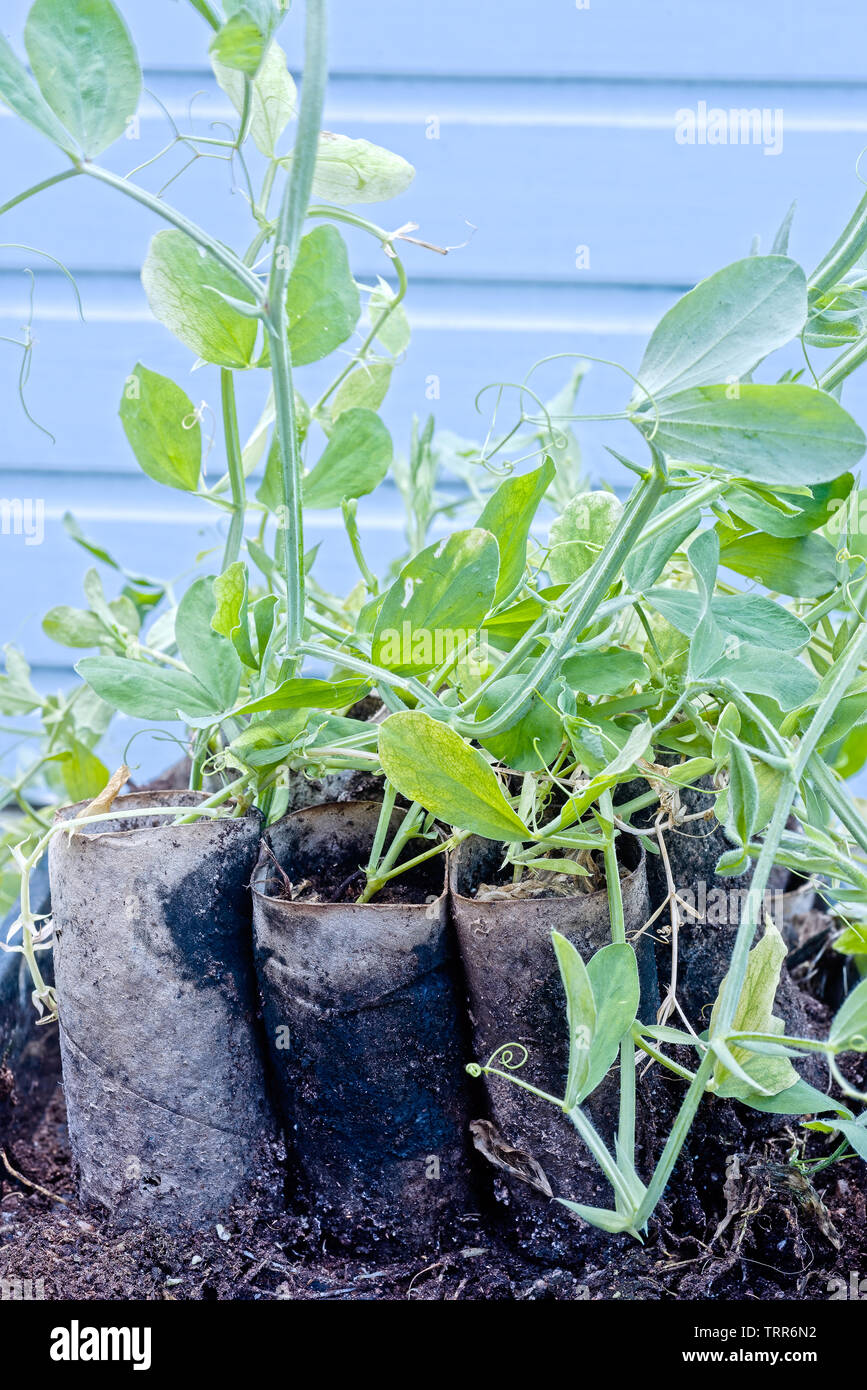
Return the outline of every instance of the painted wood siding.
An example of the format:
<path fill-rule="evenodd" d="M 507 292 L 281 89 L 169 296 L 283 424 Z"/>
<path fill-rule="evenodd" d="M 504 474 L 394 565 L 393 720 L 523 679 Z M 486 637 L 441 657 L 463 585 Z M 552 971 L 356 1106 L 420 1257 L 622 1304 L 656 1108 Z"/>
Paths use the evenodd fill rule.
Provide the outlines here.
<path fill-rule="evenodd" d="M 473 437 L 482 427 L 473 399 L 485 382 L 520 379 L 535 360 L 552 353 L 588 353 L 636 367 L 646 337 L 663 310 L 697 279 L 747 252 L 755 234 L 767 248 L 792 199 L 799 200 L 791 248 L 809 267 L 837 232 L 862 192 L 854 167 L 867 138 L 867 8 L 861 0 L 780 0 L 773 5 L 737 0 L 713 7 L 696 0 L 534 0 L 438 0 L 331 0 L 332 78 L 327 109 L 328 127 L 388 145 L 417 165 L 417 181 L 403 197 L 376 211 L 390 226 L 416 220 L 424 237 L 456 248 L 446 258 L 408 247 L 412 348 L 396 375 L 384 411 L 398 449 L 405 448 L 412 416 L 434 410 L 439 426 Z M 26 402 L 53 441 L 29 422 L 17 402 L 17 350 L 0 343 L 0 498 L 41 499 L 46 510 L 44 542 L 30 546 L 22 535 L 0 535 L 2 636 L 27 646 L 45 680 L 60 681 L 72 655 L 42 636 L 38 616 L 51 602 L 77 602 L 87 558 L 64 536 L 59 518 L 72 509 L 87 533 L 122 552 L 131 568 L 180 577 L 218 537 L 209 508 L 152 484 L 138 472 L 116 417 L 123 381 L 138 359 L 181 380 L 196 402 L 219 399 L 213 372 L 188 376 L 192 356 L 150 317 L 136 273 L 157 222 L 151 215 L 82 178 L 52 190 L 3 218 L 2 241 L 42 249 L 64 260 L 80 282 L 87 322 L 79 323 L 68 282 L 30 250 L 0 249 L 0 334 L 18 336 L 28 314 L 29 266 L 35 271 L 36 341 Z M 207 66 L 207 28 L 183 0 L 121 0 L 146 68 L 146 85 L 181 119 L 192 92 L 199 129 L 230 114 Z M 713 106 L 782 111 L 782 147 L 683 145 L 675 139 L 677 112 Z M 201 160 L 168 190 L 172 202 L 241 243 L 248 237 L 245 208 L 224 164 Z M 61 167 L 61 159 L 41 137 L 13 122 L 0 114 L 0 201 Z M 105 161 L 121 173 L 149 158 L 166 142 L 166 119 L 153 99 L 144 98 L 138 140 L 120 141 Z M 401 547 L 398 499 L 387 489 L 362 508 L 371 555 L 381 562 Z M 351 584 L 351 563 L 335 514 L 313 514 L 307 541 L 323 540 L 323 580 Z M 581 437 L 590 472 L 618 480 L 603 444 L 629 445 L 629 434 L 595 425 Z M 584 387 L 588 408 L 607 412 L 623 405 L 624 378 L 598 365 Z M 368 284 L 385 266 L 373 242 L 360 238 L 352 242 L 356 274 Z M 263 398 L 263 377 L 253 372 L 241 384 L 242 426 L 253 425 Z M 19 44 L 27 0 L 3 0 L 0 28 Z M 299 63 L 300 12 L 281 32 L 294 69 Z M 180 165 L 174 154 L 142 178 L 154 190 Z M 569 368 L 567 362 L 546 368 L 539 385 L 552 395 Z M 324 378 L 316 366 L 301 373 L 301 389 L 309 395 Z M 864 386 L 850 390 L 846 404 L 865 418 Z"/>

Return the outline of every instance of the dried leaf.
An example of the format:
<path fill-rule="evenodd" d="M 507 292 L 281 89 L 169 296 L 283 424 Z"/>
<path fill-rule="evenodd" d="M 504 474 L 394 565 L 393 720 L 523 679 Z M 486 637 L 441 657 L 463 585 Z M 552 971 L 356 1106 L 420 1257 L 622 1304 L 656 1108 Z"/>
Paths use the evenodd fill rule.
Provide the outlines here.
<path fill-rule="evenodd" d="M 116 770 L 102 791 L 91 801 L 82 814 L 88 816 L 106 813 L 110 811 L 114 801 L 132 774 L 130 768 L 124 764 Z"/>
<path fill-rule="evenodd" d="M 510 1145 L 502 1138 L 493 1124 L 484 1120 L 476 1120 L 469 1125 L 475 1148 L 494 1166 L 500 1168 L 539 1191 L 546 1196 L 552 1199 L 553 1193 L 544 1171 L 535 1159 Z"/>

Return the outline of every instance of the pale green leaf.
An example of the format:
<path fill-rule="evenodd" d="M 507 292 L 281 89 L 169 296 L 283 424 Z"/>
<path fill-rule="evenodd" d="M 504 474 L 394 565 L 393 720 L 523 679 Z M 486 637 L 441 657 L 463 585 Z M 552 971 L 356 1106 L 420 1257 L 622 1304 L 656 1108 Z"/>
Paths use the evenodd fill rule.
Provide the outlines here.
<path fill-rule="evenodd" d="M 48 610 L 42 621 L 43 631 L 53 640 L 65 646 L 86 648 L 100 645 L 110 640 L 110 635 L 104 624 L 97 615 L 87 610 L 63 605 Z"/>
<path fill-rule="evenodd" d="M 440 665 L 480 626 L 493 600 L 497 581 L 499 558 L 497 542 L 487 530 L 477 528 L 457 532 L 428 546 L 405 565 L 385 596 L 376 621 L 372 647 L 372 661 L 400 674 L 422 674 Z"/>
<path fill-rule="evenodd" d="M 289 338 L 293 364 L 298 367 L 314 362 L 326 356 L 350 337 L 361 314 L 360 295 L 351 274 L 346 246 L 338 231 L 330 225 L 321 225 L 301 239 L 297 258 L 292 268 L 287 289 L 287 304 L 289 320 Z"/>
<path fill-rule="evenodd" d="M 73 158 L 77 158 L 80 153 L 75 142 L 57 119 L 4 36 L 0 33 L 0 99 L 18 116 L 46 136 L 62 150 Z"/>
<path fill-rule="evenodd" d="M 731 1029 L 735 1033 L 783 1033 L 784 1024 L 772 1013 L 783 962 L 787 953 L 783 939 L 772 921 L 768 919 L 763 937 L 750 951 L 745 979 Z M 731 1056 L 752 1081 L 745 1083 L 717 1060 L 708 1089 L 723 1097 L 743 1098 L 755 1093 L 777 1094 L 796 1084 L 800 1078 L 787 1058 L 754 1054 L 743 1046 L 731 1045 Z M 712 1011 L 709 1033 L 713 1037 L 726 975 Z"/>
<path fill-rule="evenodd" d="M 488 500 L 476 525 L 494 534 L 500 553 L 500 570 L 495 597 L 498 604 L 507 598 L 519 585 L 525 569 L 527 544 L 531 526 L 546 492 L 554 479 L 556 471 L 552 461 L 548 457 L 537 470 L 504 480 Z"/>
<path fill-rule="evenodd" d="M 596 1021 L 590 1048 L 588 1070 L 577 1096 L 577 1103 L 581 1104 L 597 1087 L 607 1074 L 617 1057 L 621 1041 L 629 1033 L 636 1018 L 640 999 L 640 985 L 635 951 L 630 944 L 621 942 L 610 944 L 595 952 L 586 965 L 595 1003 Z"/>
<path fill-rule="evenodd" d="M 149 370 L 139 362 L 126 382 L 119 412 L 124 431 L 142 470 L 157 482 L 186 491 L 197 490 L 201 466 L 201 428 L 191 400 L 171 379 Z"/>
<path fill-rule="evenodd" d="M 551 550 L 546 564 L 553 583 L 571 583 L 589 569 L 614 530 L 622 512 L 622 505 L 612 492 L 592 491 L 578 494 L 569 501 L 561 516 L 552 523 L 549 538 Z"/>
<path fill-rule="evenodd" d="M 339 205 L 376 203 L 390 199 L 407 190 L 415 175 L 414 167 L 398 154 L 363 139 L 353 139 L 344 135 L 323 131 L 320 135 L 319 145 L 314 172 L 312 192 L 314 198 Z"/>
<path fill-rule="evenodd" d="M 829 1041 L 836 1051 L 867 1051 L 867 979 L 861 981 L 848 996 L 833 1019 L 829 1035 Z"/>
<path fill-rule="evenodd" d="M 663 317 L 652 335 L 637 374 L 644 391 L 637 387 L 632 402 L 642 405 L 648 392 L 655 400 L 689 388 L 744 379 L 771 352 L 783 346 L 800 332 L 807 315 L 806 279 L 801 266 L 782 255 L 744 258 L 711 275 L 679 300 Z"/>
<path fill-rule="evenodd" d="M 362 363 L 347 376 L 333 396 L 330 408 L 331 420 L 336 420 L 345 410 L 357 407 L 362 407 L 376 411 L 382 403 L 388 390 L 394 365 L 389 360 L 369 363 Z"/>
<path fill-rule="evenodd" d="M 278 43 L 272 42 L 268 48 L 260 69 L 252 80 L 250 134 L 260 152 L 268 158 L 273 158 L 281 135 L 296 112 L 297 92 L 295 82 L 287 69 L 285 53 Z M 212 62 L 217 80 L 239 114 L 244 111 L 245 76 L 241 70 L 227 66 L 212 56 Z"/>
<path fill-rule="evenodd" d="M 379 729 L 379 753 L 384 772 L 390 783 L 408 800 L 417 802 L 448 824 L 494 840 L 521 841 L 530 839 L 530 833 L 512 809 L 493 770 L 480 752 L 462 739 L 455 731 L 420 711 L 401 711 L 389 716 Z"/>
<path fill-rule="evenodd" d="M 593 990 L 587 968 L 573 943 L 557 931 L 552 931 L 552 940 L 566 997 L 569 1046 L 569 1060 L 566 1087 L 563 1105 L 567 1111 L 572 1110 L 577 1104 L 589 1071 L 591 1043 L 596 1030 L 597 1013 Z"/>
<path fill-rule="evenodd" d="M 153 314 L 188 347 L 206 361 L 228 368 L 246 368 L 253 364 L 258 332 L 258 322 L 230 306 L 217 290 L 245 303 L 254 304 L 252 292 L 211 254 L 201 248 L 184 233 L 177 230 L 165 230 L 156 234 L 151 241 L 142 271 L 142 281 Z"/>
<path fill-rule="evenodd" d="M 85 657 L 76 664 L 76 671 L 107 704 L 124 714 L 151 720 L 176 720 L 180 709 L 205 715 L 214 710 L 213 699 L 194 677 L 183 671 L 155 666 L 147 662 L 112 656 Z"/>
<path fill-rule="evenodd" d="M 385 477 L 392 462 L 393 450 L 391 438 L 384 424 L 373 411 L 360 407 L 347 409 L 337 420 L 327 445 L 315 466 L 302 482 L 305 507 L 321 509 L 339 506 L 344 499 L 358 497 L 373 491 Z"/>
<path fill-rule="evenodd" d="M 101 153 L 122 134 L 138 106 L 141 89 L 141 73 L 136 52 L 124 20 L 111 0 L 35 0 L 28 14 L 24 34 L 30 64 L 43 97 L 89 159 Z"/>
<path fill-rule="evenodd" d="M 634 421 L 649 435 L 653 430 L 655 445 L 669 457 L 710 465 L 730 477 L 742 477 L 767 484 L 806 485 L 829 481 L 855 466 L 864 453 L 865 438 L 861 429 L 831 395 L 799 384 L 765 385 L 746 383 L 736 389 L 721 385 L 698 387 L 671 395 L 661 404 L 658 424 L 649 416 Z"/>
<path fill-rule="evenodd" d="M 212 622 L 217 609 L 213 579 L 204 577 L 195 581 L 186 591 L 178 607 L 175 623 L 175 636 L 181 656 L 192 674 L 211 697 L 212 707 L 218 710 L 230 709 L 237 697 L 241 676 L 241 662 L 230 640 L 214 629 Z"/>

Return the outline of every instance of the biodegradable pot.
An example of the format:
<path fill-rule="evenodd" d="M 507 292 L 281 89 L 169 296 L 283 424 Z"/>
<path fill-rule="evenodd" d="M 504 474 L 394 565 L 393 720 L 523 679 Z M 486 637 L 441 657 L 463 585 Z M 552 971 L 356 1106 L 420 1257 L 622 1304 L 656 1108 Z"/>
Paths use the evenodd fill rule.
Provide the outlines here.
<path fill-rule="evenodd" d="M 529 1056 L 516 1075 L 552 1095 L 563 1096 L 567 1074 L 568 1046 L 565 997 L 550 934 L 555 929 L 568 938 L 585 960 L 612 940 L 606 891 L 563 897 L 479 901 L 473 896 L 480 883 L 494 881 L 505 851 L 499 842 L 471 836 L 453 854 L 450 869 L 453 914 L 469 990 L 476 1060 L 484 1064 L 495 1051 L 511 1043 L 513 1055 L 498 1062 L 519 1060 L 524 1047 Z M 498 1169 L 497 1196 L 512 1209 L 521 1244 L 533 1253 L 549 1258 L 563 1256 L 562 1241 L 578 1232 L 573 1219 L 548 1194 L 606 1208 L 614 1204 L 610 1189 L 570 1121 L 555 1107 L 506 1080 L 488 1076 L 484 1081 L 489 1119 L 473 1125 L 477 1145 Z M 644 852 L 636 839 L 622 836 L 618 843 L 629 871 L 621 880 L 627 934 L 636 933 L 649 916 Z M 616 1128 L 619 1088 L 616 1075 L 609 1074 L 584 1107 L 607 1142 L 612 1142 Z M 654 953 L 648 935 L 636 941 L 641 989 L 640 1017 L 654 1022 L 658 1001 Z M 584 1227 L 587 1243 L 596 1240 Z M 479 1092 L 476 1114 L 484 1102 Z"/>
<path fill-rule="evenodd" d="M 38 1015 L 32 1001 L 33 984 L 23 954 L 0 952 L 0 1148 L 9 1148 L 9 1136 L 13 1126 L 20 1137 L 29 1139 L 59 1083 L 60 1065 L 56 1028 L 37 1026 Z M 33 873 L 30 888 L 31 906 L 36 915 L 50 912 L 50 901 L 47 866 L 43 859 Z M 40 952 L 38 957 L 43 978 L 48 985 L 54 983 L 50 952 Z M 16 904 L 0 925 L 0 942 L 6 942 L 8 931 L 18 917 L 20 904 Z M 0 1190 L 7 1176 L 0 1167 Z"/>
<path fill-rule="evenodd" d="M 122 1222 L 145 1219 L 167 1226 L 212 1219 L 243 1198 L 254 1180 L 267 1172 L 274 1127 L 266 1089 L 251 940 L 251 904 L 247 889 L 258 851 L 261 821 L 257 814 L 173 825 L 158 807 L 199 804 L 200 793 L 168 791 L 133 794 L 115 800 L 116 818 L 52 838 L 49 861 L 55 929 L 55 964 L 64 1084 L 71 1142 L 84 1198 L 105 1205 Z M 124 818 L 125 810 L 154 806 L 154 817 Z M 57 812 L 66 821 L 85 809 L 84 803 Z"/>
<path fill-rule="evenodd" d="M 271 852 L 264 849 L 253 879 L 254 933 L 268 1036 L 297 1183 L 322 1231 L 363 1251 L 397 1238 L 402 1246 L 427 1247 L 472 1202 L 469 1083 L 464 1067 L 471 1056 L 445 890 L 445 858 L 433 857 L 425 874 L 430 902 L 401 900 L 371 903 L 290 901 L 283 895 L 274 857 L 295 884 L 314 875 L 336 888 L 367 860 L 381 809 L 369 801 L 319 806 L 292 814 L 268 830 Z"/>

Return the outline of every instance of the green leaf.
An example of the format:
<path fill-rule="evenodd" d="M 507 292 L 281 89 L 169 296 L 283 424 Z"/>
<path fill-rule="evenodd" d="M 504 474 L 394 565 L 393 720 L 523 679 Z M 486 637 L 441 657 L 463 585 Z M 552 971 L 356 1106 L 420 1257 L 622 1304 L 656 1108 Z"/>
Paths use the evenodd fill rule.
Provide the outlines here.
<path fill-rule="evenodd" d="M 550 692 L 545 699 L 539 692 L 534 691 L 529 705 L 522 717 L 507 730 L 498 735 L 481 739 L 482 744 L 496 760 L 505 764 L 513 771 L 538 771 L 552 763 L 562 744 L 564 735 L 562 720 L 552 702 Z M 477 718 L 484 719 L 496 713 L 501 707 L 526 681 L 526 676 L 516 672 L 491 682 L 478 706 Z"/>
<path fill-rule="evenodd" d="M 10 644 L 6 644 L 3 649 L 5 660 L 6 674 L 0 677 L 0 714 L 14 716 L 31 712 L 41 706 L 42 700 L 30 681 L 30 667 L 20 651 Z"/>
<path fill-rule="evenodd" d="M 226 66 L 252 77 L 258 73 L 268 50 L 268 46 L 285 7 L 270 0 L 224 0 L 226 19 L 211 41 L 210 50 L 212 57 Z"/>
<path fill-rule="evenodd" d="M 256 320 L 241 313 L 221 297 L 221 293 L 252 305 L 252 292 L 212 255 L 179 230 L 163 230 L 152 238 L 141 274 L 142 281 L 152 312 L 184 344 L 206 361 L 228 368 L 247 368 L 254 362 L 258 328 Z"/>
<path fill-rule="evenodd" d="M 800 1078 L 795 1084 L 773 1096 L 768 1097 L 757 1095 L 740 1097 L 743 1103 L 747 1104 L 752 1108 L 765 1113 L 803 1115 L 839 1112 L 839 1104 L 819 1090 Z"/>
<path fill-rule="evenodd" d="M 639 653 L 616 647 L 610 649 L 581 653 L 569 658 L 562 665 L 562 676 L 572 688 L 587 695 L 611 695 L 619 693 L 636 683 L 642 683 L 649 678 L 648 668 Z"/>
<path fill-rule="evenodd" d="M 783 962 L 787 953 L 783 939 L 772 921 L 768 918 L 764 936 L 750 952 L 744 984 L 732 1024 L 731 1032 L 783 1034 L 785 1024 L 772 1013 Z M 744 1099 L 756 1093 L 779 1094 L 797 1083 L 799 1078 L 788 1058 L 756 1054 L 741 1046 L 732 1045 L 730 1050 L 733 1058 L 749 1079 L 746 1083 L 718 1060 L 707 1088 L 722 1097 Z M 713 1038 L 722 995 L 727 979 L 726 975 L 712 1011 L 709 1032 Z"/>
<path fill-rule="evenodd" d="M 259 151 L 269 159 L 275 156 L 277 143 L 290 120 L 295 116 L 297 104 L 297 91 L 295 82 L 287 69 L 286 56 L 279 44 L 271 42 L 257 75 L 252 78 L 252 112 L 250 120 L 250 133 Z M 244 111 L 245 77 L 241 70 L 227 66 L 212 55 L 212 63 L 217 81 L 240 115 Z"/>
<path fill-rule="evenodd" d="M 796 261 L 777 255 L 742 259 L 703 280 L 664 315 L 653 333 L 636 376 L 641 384 L 656 400 L 693 387 L 744 379 L 766 355 L 787 343 L 801 331 L 808 311 L 805 274 Z M 632 400 L 636 405 L 646 401 L 646 394 L 637 387 Z"/>
<path fill-rule="evenodd" d="M 750 758 L 738 742 L 731 740 L 729 749 L 728 826 L 737 840 L 744 846 L 748 844 L 755 828 L 759 807 L 759 791 L 757 777 Z"/>
<path fill-rule="evenodd" d="M 581 1104 L 599 1085 L 616 1059 L 621 1041 L 629 1033 L 636 1018 L 640 999 L 640 985 L 635 950 L 628 943 L 611 943 L 594 953 L 586 966 L 595 1002 L 596 1022 L 590 1048 L 588 1070 L 577 1097 L 577 1103 Z"/>
<path fill-rule="evenodd" d="M 182 657 L 194 677 L 212 698 L 212 709 L 223 710 L 231 708 L 238 694 L 241 676 L 241 662 L 230 640 L 214 629 L 212 622 L 217 610 L 213 579 L 204 577 L 195 581 L 187 590 L 178 607 L 175 624 L 176 641 Z"/>
<path fill-rule="evenodd" d="M 306 507 L 320 509 L 339 506 L 344 499 L 359 497 L 373 491 L 385 477 L 392 462 L 393 445 L 386 427 L 374 412 L 361 407 L 345 410 L 336 422 L 327 445 L 313 469 L 303 480 L 303 498 Z"/>
<path fill-rule="evenodd" d="M 401 711 L 389 716 L 379 729 L 379 753 L 384 772 L 390 783 L 410 801 L 415 801 L 448 824 L 491 839 L 514 842 L 531 839 L 530 833 L 508 803 L 496 775 L 481 753 L 466 742 L 453 730 L 420 711 Z"/>
<path fill-rule="evenodd" d="M 235 713 L 247 715 L 259 712 L 302 709 L 340 709 L 351 706 L 367 692 L 370 683 L 362 679 L 349 679 L 333 682 L 312 678 L 291 678 L 284 681 L 271 693 L 240 706 Z"/>
<path fill-rule="evenodd" d="M 812 487 L 807 491 L 789 492 L 782 488 L 766 491 L 759 488 L 732 488 L 727 491 L 724 502 L 726 510 L 739 518 L 750 527 L 778 537 L 792 537 L 805 535 L 848 514 L 842 502 L 852 491 L 854 480 L 852 474 L 846 473 L 832 482 Z"/>
<path fill-rule="evenodd" d="M 688 679 L 693 680 L 703 674 L 720 656 L 724 649 L 724 637 L 716 621 L 712 606 L 713 592 L 719 560 L 719 540 L 714 530 L 707 530 L 700 533 L 690 546 L 687 555 L 699 588 L 700 606 L 698 620 L 688 654 Z"/>
<path fill-rule="evenodd" d="M 347 376 L 332 398 L 330 413 L 332 420 L 336 420 L 345 410 L 355 407 L 363 407 L 376 411 L 382 403 L 390 385 L 393 368 L 392 361 L 380 361 L 361 364 Z"/>
<path fill-rule="evenodd" d="M 312 197 L 339 205 L 366 204 L 386 201 L 405 191 L 413 181 L 415 171 L 412 165 L 398 154 L 363 139 L 353 139 L 344 135 L 323 131 L 320 136 L 312 188 Z"/>
<path fill-rule="evenodd" d="M 549 538 L 551 549 L 547 563 L 547 568 L 553 583 L 571 583 L 589 569 L 614 530 L 622 512 L 622 505 L 612 492 L 592 491 L 578 494 L 569 501 L 561 516 L 552 523 Z"/>
<path fill-rule="evenodd" d="M 488 500 L 476 525 L 493 534 L 497 541 L 500 553 L 500 571 L 495 596 L 497 604 L 507 598 L 519 585 L 525 569 L 527 544 L 530 528 L 546 492 L 554 479 L 556 472 L 552 459 L 547 458 L 538 469 L 522 475 L 504 480 Z"/>
<path fill-rule="evenodd" d="M 867 1051 L 867 979 L 861 981 L 848 996 L 833 1019 L 829 1035 L 829 1041 L 836 1051 L 852 1051 L 863 1052 Z"/>
<path fill-rule="evenodd" d="M 797 384 L 769 385 L 748 383 L 735 388 L 716 385 L 685 390 L 667 398 L 660 406 L 658 429 L 651 418 L 633 419 L 647 435 L 655 428 L 655 445 L 670 457 L 713 466 L 728 476 L 741 477 L 768 484 L 806 485 L 829 481 L 855 466 L 866 449 L 863 431 L 830 394 Z"/>
<path fill-rule="evenodd" d="M 292 268 L 287 289 L 290 346 L 294 366 L 301 366 L 317 361 L 326 356 L 350 337 L 362 313 L 359 293 L 351 274 L 346 246 L 340 234 L 333 226 L 326 224 L 316 228 L 301 239 L 297 258 Z"/>
<path fill-rule="evenodd" d="M 44 99 L 65 127 L 73 135 L 87 158 L 96 157 L 124 132 L 128 119 L 135 114 L 141 91 L 141 73 L 136 52 L 124 20 L 110 0 L 35 0 L 26 19 L 24 38 L 30 64 Z"/>
<path fill-rule="evenodd" d="M 569 1064 L 563 1108 L 571 1111 L 579 1102 L 579 1096 L 589 1073 L 591 1041 L 596 1030 L 597 1014 L 593 990 L 588 972 L 577 949 L 567 938 L 557 931 L 552 931 L 552 940 L 566 997 L 569 1046 Z"/>
<path fill-rule="evenodd" d="M 859 923 L 848 926 L 832 943 L 834 949 L 842 954 L 857 955 L 867 955 L 867 924 Z"/>
<path fill-rule="evenodd" d="M 126 383 L 119 413 L 126 436 L 142 470 L 157 482 L 186 491 L 197 490 L 201 466 L 201 428 L 190 399 L 171 379 L 149 370 L 139 363 Z"/>
<path fill-rule="evenodd" d="M 837 1121 L 835 1126 L 848 1141 L 853 1150 L 867 1163 L 867 1129 L 864 1124 L 842 1119 Z"/>
<path fill-rule="evenodd" d="M 722 630 L 747 642 L 772 648 L 777 651 L 794 652 L 800 651 L 808 643 L 810 636 L 809 628 L 799 618 L 768 598 L 755 594 L 714 595 L 711 605 L 714 616 Z"/>
<path fill-rule="evenodd" d="M 75 142 L 61 124 L 30 78 L 25 67 L 20 61 L 4 36 L 0 33 L 0 99 L 18 116 L 46 136 L 72 158 L 77 158 L 80 153 Z"/>
<path fill-rule="evenodd" d="M 66 793 L 72 802 L 94 798 L 106 786 L 110 775 L 107 768 L 99 758 L 78 739 L 69 739 L 68 745 L 59 761 L 61 775 Z"/>
<path fill-rule="evenodd" d="M 214 580 L 213 590 L 216 605 L 212 625 L 215 631 L 230 639 L 241 661 L 250 669 L 258 669 L 259 663 L 252 650 L 250 639 L 248 601 L 248 579 L 246 565 L 240 561 L 236 561 Z"/>
<path fill-rule="evenodd" d="M 278 600 L 275 595 L 266 595 L 255 601 L 252 607 L 253 621 L 256 634 L 258 654 L 258 663 L 260 667 L 264 666 L 269 645 L 274 629 Z"/>
<path fill-rule="evenodd" d="M 759 760 L 753 760 L 752 765 L 758 787 L 758 804 L 752 834 L 759 834 L 766 829 L 778 801 L 783 773 Z M 714 813 L 721 823 L 726 824 L 730 819 L 728 789 L 723 789 L 717 796 L 714 805 Z"/>
<path fill-rule="evenodd" d="M 763 645 L 776 651 L 800 651 L 809 640 L 809 629 L 801 620 L 769 598 L 755 594 L 717 595 L 711 598 L 711 611 L 718 626 L 723 633 L 757 645 Z M 701 598 L 693 591 L 659 587 L 650 589 L 646 595 L 648 602 L 676 629 L 691 637 L 696 630 L 701 612 Z"/>
<path fill-rule="evenodd" d="M 737 689 L 753 694 L 765 695 L 775 700 L 784 711 L 797 708 L 809 700 L 817 688 L 817 677 L 803 662 L 790 654 L 743 642 L 734 649 L 732 656 L 724 656 L 706 671 L 704 678 L 710 680 L 725 678 L 733 683 Z"/>
<path fill-rule="evenodd" d="M 156 720 L 176 720 L 180 709 L 201 715 L 215 712 L 212 698 L 193 676 L 180 670 L 157 667 L 147 662 L 112 656 L 85 657 L 76 664 L 76 671 L 102 699 L 119 712 L 135 717 Z"/>
<path fill-rule="evenodd" d="M 698 528 L 701 523 L 701 510 L 696 508 L 674 522 L 669 521 L 665 530 L 635 547 L 625 561 L 624 570 L 629 585 L 637 592 L 643 592 L 658 579 L 669 559 Z M 659 503 L 654 513 L 654 519 L 663 516 L 668 509 L 678 504 L 682 499 L 676 491 L 672 496 L 666 496 Z"/>
<path fill-rule="evenodd" d="M 487 530 L 476 528 L 458 532 L 425 548 L 405 565 L 385 596 L 376 621 L 372 647 L 372 661 L 400 674 L 422 674 L 445 662 L 453 651 L 478 629 L 494 599 L 499 565 L 499 553 L 496 540 Z"/>
<path fill-rule="evenodd" d="M 47 636 L 65 646 L 85 648 L 102 645 L 110 640 L 110 635 L 104 624 L 97 615 L 87 610 L 61 605 L 50 610 L 43 618 L 42 627 Z"/>
<path fill-rule="evenodd" d="M 837 584 L 836 549 L 822 535 L 812 534 L 786 539 L 758 533 L 729 541 L 723 536 L 721 562 L 725 567 L 765 585 L 768 589 L 798 598 L 815 598 L 830 592 Z"/>

